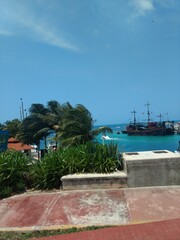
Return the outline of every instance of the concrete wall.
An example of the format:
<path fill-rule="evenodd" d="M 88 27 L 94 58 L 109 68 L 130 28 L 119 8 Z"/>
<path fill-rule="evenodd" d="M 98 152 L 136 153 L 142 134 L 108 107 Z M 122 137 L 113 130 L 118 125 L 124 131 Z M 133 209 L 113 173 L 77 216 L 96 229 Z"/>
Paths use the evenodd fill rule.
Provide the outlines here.
<path fill-rule="evenodd" d="M 124 157 L 125 172 L 127 173 L 127 187 L 133 187 L 156 186 L 179 185 L 180 185 L 180 155 L 166 150 L 160 151 L 151 151 L 131 153 L 124 153 L 123 157 Z"/>
<path fill-rule="evenodd" d="M 62 184 L 63 190 L 78 190 L 97 189 L 105 189 L 118 188 L 127 187 L 127 177 L 125 173 L 123 172 L 115 172 L 117 173 L 105 174 L 76 174 L 63 176 L 61 179 L 62 180 Z"/>

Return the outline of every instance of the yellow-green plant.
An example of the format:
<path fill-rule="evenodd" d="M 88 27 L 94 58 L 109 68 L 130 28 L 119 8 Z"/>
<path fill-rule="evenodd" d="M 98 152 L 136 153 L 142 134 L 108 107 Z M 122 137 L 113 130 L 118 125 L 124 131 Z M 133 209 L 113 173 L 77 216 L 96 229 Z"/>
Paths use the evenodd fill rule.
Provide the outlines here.
<path fill-rule="evenodd" d="M 26 187 L 26 176 L 28 172 L 28 159 L 25 154 L 15 151 L 7 151 L 0 154 L 0 198 L 7 197 L 13 194 L 18 193 L 25 191 Z"/>

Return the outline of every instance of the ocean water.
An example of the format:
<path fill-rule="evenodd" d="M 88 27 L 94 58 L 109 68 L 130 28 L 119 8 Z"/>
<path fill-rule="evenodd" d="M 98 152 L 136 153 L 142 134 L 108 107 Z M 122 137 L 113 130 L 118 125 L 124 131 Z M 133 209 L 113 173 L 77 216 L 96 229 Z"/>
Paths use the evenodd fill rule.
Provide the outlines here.
<path fill-rule="evenodd" d="M 178 148 L 180 139 L 180 135 L 160 136 L 129 136 L 126 134 L 121 134 L 123 133 L 118 134 L 121 130 L 125 130 L 125 124 L 116 124 L 112 125 L 105 125 L 109 127 L 113 130 L 112 134 L 107 133 L 107 136 L 109 136 L 109 139 L 107 140 L 102 139 L 102 134 L 97 137 L 98 142 L 102 143 L 107 144 L 111 142 L 116 143 L 118 146 L 118 150 L 121 152 L 127 152 L 142 151 L 159 150 L 163 150 L 176 151 Z"/>
<path fill-rule="evenodd" d="M 160 136 L 129 136 L 126 134 L 121 134 L 123 133 L 118 134 L 121 130 L 125 130 L 126 124 L 115 124 L 111 125 L 105 125 L 109 127 L 113 130 L 112 134 L 106 133 L 110 140 L 106 140 L 102 139 L 102 134 L 101 134 L 97 137 L 97 141 L 104 144 L 108 144 L 112 142 L 118 145 L 118 148 L 119 152 L 128 152 L 141 151 L 160 150 L 164 150 L 175 151 L 179 148 L 180 135 Z M 51 143 L 53 140 L 54 135 L 53 133 L 49 135 L 47 139 L 47 143 Z M 44 149 L 45 148 L 43 139 L 40 143 L 40 149 Z"/>

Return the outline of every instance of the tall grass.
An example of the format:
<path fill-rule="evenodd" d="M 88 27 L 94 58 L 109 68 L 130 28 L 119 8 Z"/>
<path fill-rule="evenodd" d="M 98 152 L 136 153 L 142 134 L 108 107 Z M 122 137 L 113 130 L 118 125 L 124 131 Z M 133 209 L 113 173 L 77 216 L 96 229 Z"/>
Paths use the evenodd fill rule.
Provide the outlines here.
<path fill-rule="evenodd" d="M 14 193 L 19 193 L 25 191 L 26 187 L 26 175 L 28 172 L 28 159 L 23 153 L 14 151 L 7 151 L 0 154 L 0 198 L 7 197 L 13 194 Z"/>

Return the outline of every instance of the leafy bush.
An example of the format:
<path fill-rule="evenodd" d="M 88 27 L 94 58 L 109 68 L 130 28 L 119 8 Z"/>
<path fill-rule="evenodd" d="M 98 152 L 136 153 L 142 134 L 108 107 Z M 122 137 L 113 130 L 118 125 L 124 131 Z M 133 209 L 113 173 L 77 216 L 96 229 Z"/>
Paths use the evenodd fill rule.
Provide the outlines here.
<path fill-rule="evenodd" d="M 15 193 L 19 193 L 25 191 L 26 187 L 26 175 L 28 172 L 28 159 L 23 153 L 14 151 L 7 151 L 0 154 L 0 198 L 7 197 Z"/>
<path fill-rule="evenodd" d="M 117 145 L 114 144 L 104 145 L 89 142 L 83 145 L 80 145 L 63 148 L 59 148 L 57 151 L 53 151 L 48 153 L 41 159 L 37 161 L 30 161 L 23 153 L 14 151 L 8 151 L 0 154 L 0 198 L 9 196 L 13 194 L 22 192 L 29 188 L 42 189 L 40 190 L 60 188 L 61 184 L 61 177 L 64 175 L 78 173 L 109 173 L 118 170 L 122 170 L 122 157 L 118 156 Z"/>
<path fill-rule="evenodd" d="M 90 143 L 90 142 L 83 145 L 78 145 L 75 147 L 69 147 L 65 149 L 64 150 L 62 155 L 63 155 L 64 162 L 66 165 L 66 170 L 69 174 L 78 173 L 109 173 L 114 171 L 118 168 L 120 170 L 119 165 L 120 167 L 120 159 L 118 156 L 117 147 L 118 146 L 113 144 L 105 145 Z"/>
<path fill-rule="evenodd" d="M 117 150 L 117 145 L 112 144 L 108 145 L 104 145 L 92 143 L 87 143 L 83 145 L 72 146 L 65 148 L 60 148 L 56 151 L 53 151 L 45 155 L 43 159 L 33 163 L 30 167 L 30 175 L 33 180 L 33 187 L 37 189 L 48 189 L 59 188 L 61 183 L 60 179 L 64 175 L 78 173 L 109 173 L 118 170 L 122 170 L 121 157 L 119 158 Z"/>
<path fill-rule="evenodd" d="M 59 188 L 60 186 L 60 179 L 65 172 L 66 174 L 66 166 L 63 162 L 62 153 L 61 151 L 53 151 L 45 155 L 44 158 L 41 159 L 32 163 L 30 167 L 30 178 L 32 182 L 32 187 L 36 189 L 48 189 Z"/>

